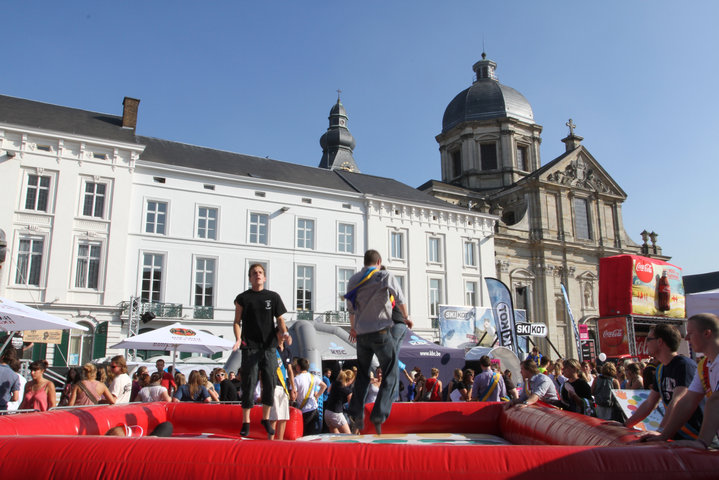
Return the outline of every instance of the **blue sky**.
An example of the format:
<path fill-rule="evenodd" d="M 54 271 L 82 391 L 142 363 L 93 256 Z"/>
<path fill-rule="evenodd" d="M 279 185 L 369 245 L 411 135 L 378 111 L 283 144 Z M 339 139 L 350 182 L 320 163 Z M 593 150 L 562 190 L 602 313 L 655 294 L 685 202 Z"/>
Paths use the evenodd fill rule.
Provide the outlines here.
<path fill-rule="evenodd" d="M 4 4 L 4 73 L 0 77 L 1 94 L 120 115 L 124 95 L 141 99 L 137 133 L 316 167 L 322 155 L 318 140 L 328 125 L 327 116 L 340 88 L 349 117 L 349 127 L 356 140 L 355 159 L 363 173 L 393 177 L 415 187 L 440 176 L 438 145 L 434 138 L 440 132 L 443 111 L 455 95 L 472 83 L 472 67 L 484 50 L 497 64 L 499 81 L 520 91 L 532 105 L 536 122 L 543 126 L 542 164 L 562 154 L 570 116 L 583 143 L 629 196 L 623 207 L 625 228 L 636 243 L 642 230 L 656 231 L 665 254 L 688 275 L 719 270 L 719 255 L 715 246 L 719 228 L 713 192 L 719 175 L 719 155 L 714 147 L 719 129 L 717 90 L 719 71 L 719 3 L 711 0 L 682 3 L 666 1 L 460 1 L 266 2 L 96 1 L 10 1 Z"/>

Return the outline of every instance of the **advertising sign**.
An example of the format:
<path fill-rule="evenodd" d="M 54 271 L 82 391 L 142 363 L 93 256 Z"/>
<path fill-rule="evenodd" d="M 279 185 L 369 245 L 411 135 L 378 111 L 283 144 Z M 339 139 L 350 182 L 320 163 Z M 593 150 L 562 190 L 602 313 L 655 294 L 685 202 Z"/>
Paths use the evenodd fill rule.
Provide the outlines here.
<path fill-rule="evenodd" d="M 546 337 L 548 333 L 548 328 L 546 324 L 540 323 L 516 323 L 516 331 L 517 335 L 525 336 Z"/>
<path fill-rule="evenodd" d="M 583 360 L 588 360 L 596 363 L 596 352 L 595 343 L 594 339 L 589 339 L 581 341 L 582 355 Z"/>
<path fill-rule="evenodd" d="M 662 316 L 681 318 L 685 317 L 685 301 L 681 270 L 677 267 L 669 264 L 658 264 L 649 259 L 635 256 L 632 283 L 632 306 L 634 314 Z M 662 300 L 662 295 L 667 295 L 666 305 L 661 305 L 666 302 Z"/>
<path fill-rule="evenodd" d="M 589 330 L 588 325 L 584 324 L 579 324 L 581 325 L 578 325 L 579 336 L 580 340 L 584 341 L 589 339 Z"/>
<path fill-rule="evenodd" d="M 470 306 L 459 306 L 439 305 L 439 319 L 440 343 L 444 346 L 455 348 L 470 348 L 476 346 L 477 342 L 477 337 L 475 334 L 475 308 Z"/>
<path fill-rule="evenodd" d="M 505 284 L 498 279 L 487 277 L 485 279 L 488 289 L 489 296 L 492 306 L 496 323 L 497 333 L 500 345 L 506 347 L 519 354 L 515 329 L 515 321 L 512 298 L 509 290 Z"/>
<path fill-rule="evenodd" d="M 30 330 L 24 332 L 24 342 L 44 343 L 55 344 L 60 344 L 62 339 L 62 330 Z"/>
<path fill-rule="evenodd" d="M 657 259 L 634 255 L 618 255 L 600 259 L 599 280 L 599 308 L 601 316 L 618 315 L 639 315 L 686 318 L 686 303 L 681 268 Z"/>
<path fill-rule="evenodd" d="M 628 331 L 627 322 L 625 317 L 615 317 L 611 318 L 598 318 L 597 323 L 601 351 L 609 357 L 616 357 L 623 355 L 630 354 L 628 339 Z"/>

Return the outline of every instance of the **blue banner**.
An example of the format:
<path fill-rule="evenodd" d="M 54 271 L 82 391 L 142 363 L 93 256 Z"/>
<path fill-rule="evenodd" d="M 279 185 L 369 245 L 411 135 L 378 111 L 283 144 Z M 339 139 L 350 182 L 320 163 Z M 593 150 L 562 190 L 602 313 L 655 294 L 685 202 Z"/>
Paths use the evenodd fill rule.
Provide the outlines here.
<path fill-rule="evenodd" d="M 566 305 L 568 315 L 569 315 L 573 328 L 575 336 L 577 351 L 577 355 L 580 362 L 582 362 L 583 358 L 580 338 L 577 325 L 573 315 L 565 286 L 562 284 L 560 284 L 561 290 L 563 294 Z"/>
<path fill-rule="evenodd" d="M 501 346 L 511 349 L 517 355 L 519 355 L 515 326 L 515 322 L 513 304 L 510 292 L 506 285 L 498 279 L 487 277 L 485 281 L 487 285 L 489 297 L 493 308 L 497 334 Z"/>

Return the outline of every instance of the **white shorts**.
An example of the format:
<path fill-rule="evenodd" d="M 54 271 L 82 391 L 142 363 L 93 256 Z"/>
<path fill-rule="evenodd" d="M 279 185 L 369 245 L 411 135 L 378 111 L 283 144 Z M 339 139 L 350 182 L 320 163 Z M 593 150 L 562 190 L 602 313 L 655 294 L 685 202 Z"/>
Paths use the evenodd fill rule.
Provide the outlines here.
<path fill-rule="evenodd" d="M 338 413 L 327 410 L 323 412 L 325 422 L 328 427 L 333 428 L 338 428 L 348 423 L 343 413 Z"/>
<path fill-rule="evenodd" d="M 274 392 L 274 405 L 271 407 L 269 419 L 273 421 L 282 420 L 289 420 L 289 399 L 284 389 L 281 385 L 276 385 Z"/>

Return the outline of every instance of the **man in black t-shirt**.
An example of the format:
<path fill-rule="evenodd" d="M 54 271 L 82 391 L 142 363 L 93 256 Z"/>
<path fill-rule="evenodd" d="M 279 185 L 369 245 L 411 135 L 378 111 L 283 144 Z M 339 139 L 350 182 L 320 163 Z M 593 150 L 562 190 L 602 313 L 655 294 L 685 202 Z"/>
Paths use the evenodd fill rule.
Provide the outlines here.
<path fill-rule="evenodd" d="M 686 392 L 697 370 L 696 362 L 677 353 L 681 339 L 681 335 L 675 326 L 660 324 L 651 328 L 646 338 L 646 343 L 649 354 L 661 362 L 657 367 L 655 377 L 657 381 L 652 383 L 649 397 L 641 404 L 630 418 L 625 422 L 626 426 L 631 427 L 643 420 L 658 404 L 660 399 L 665 406 L 666 412 L 657 432 L 662 431 L 675 405 Z M 696 438 L 703 419 L 701 409 L 697 408 L 687 422 L 676 435 L 675 440 Z M 649 432 L 650 435 L 658 435 L 656 432 Z"/>
<path fill-rule="evenodd" d="M 282 315 L 287 311 L 278 293 L 263 289 L 266 280 L 264 268 L 261 264 L 252 264 L 249 270 L 249 277 L 251 288 L 238 295 L 235 300 L 235 317 L 233 326 L 236 340 L 233 350 L 241 348 L 242 358 L 241 369 L 243 421 L 241 436 L 249 436 L 250 411 L 254 403 L 253 397 L 259 373 L 262 387 L 261 401 L 263 406 L 262 423 L 270 437 L 275 433 L 271 425 L 269 418 L 273 400 L 277 364 L 275 351 L 279 338 L 284 338 L 288 345 L 292 343 Z M 277 323 L 275 328 L 275 318 Z"/>

